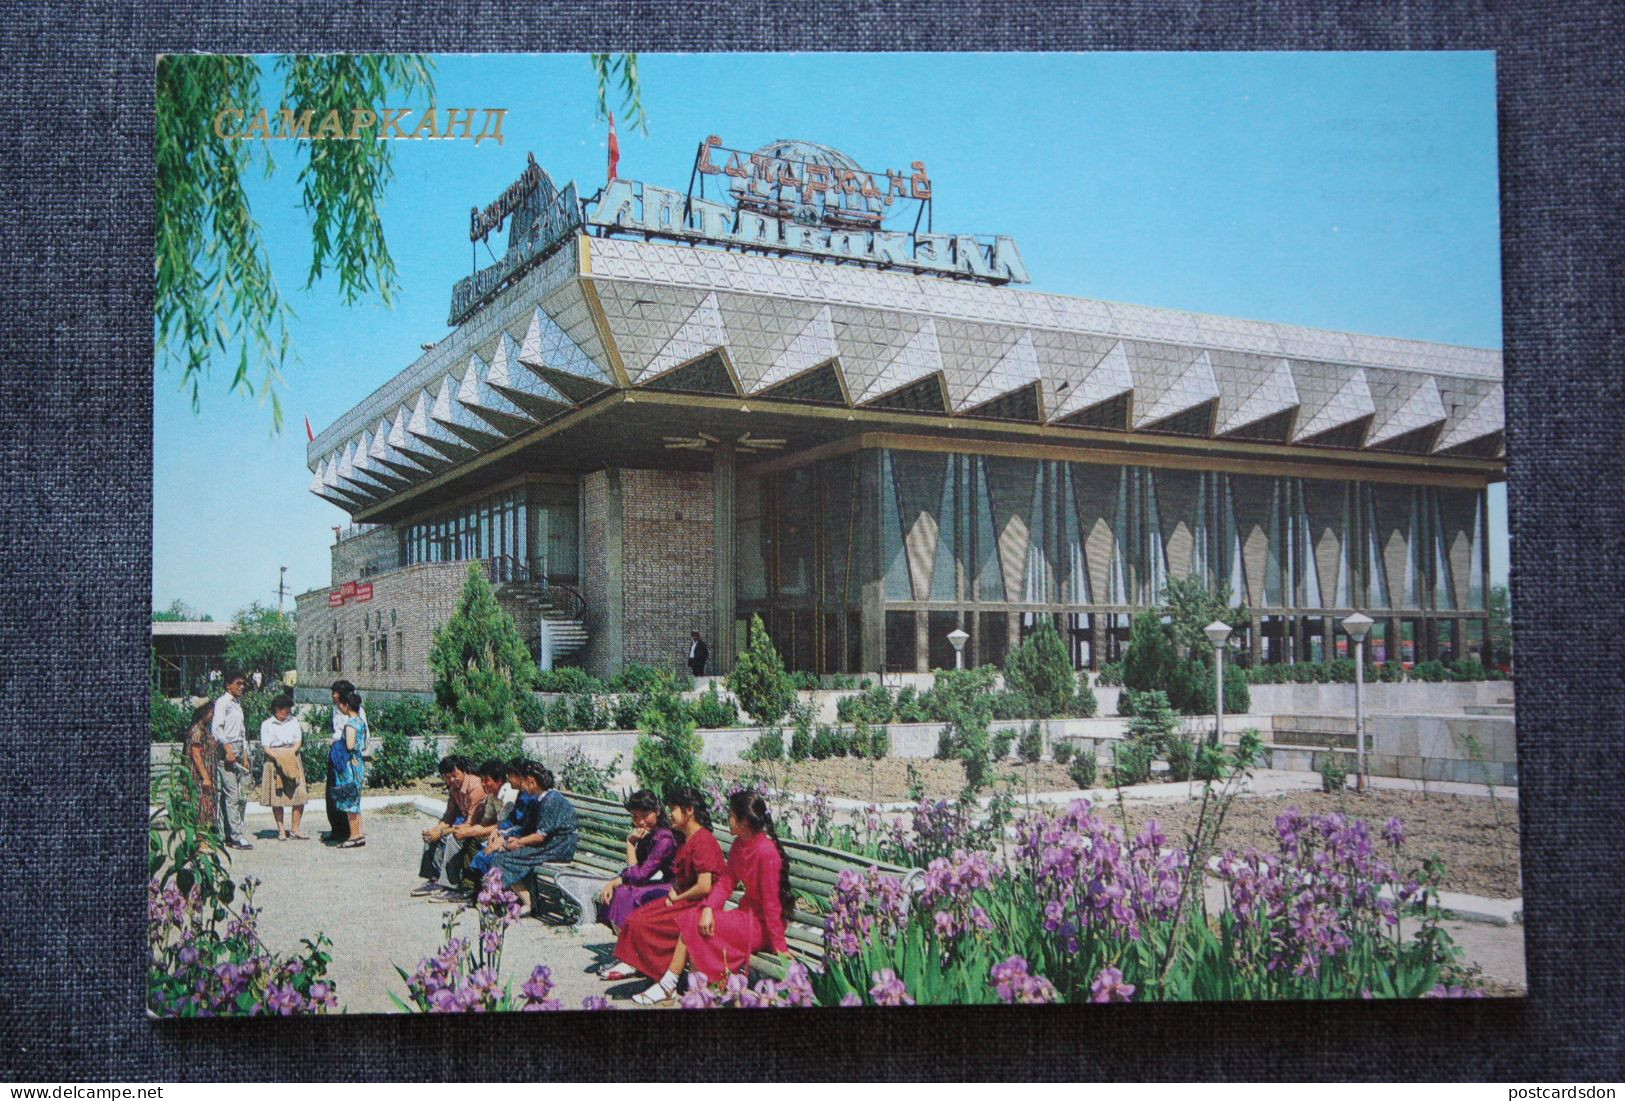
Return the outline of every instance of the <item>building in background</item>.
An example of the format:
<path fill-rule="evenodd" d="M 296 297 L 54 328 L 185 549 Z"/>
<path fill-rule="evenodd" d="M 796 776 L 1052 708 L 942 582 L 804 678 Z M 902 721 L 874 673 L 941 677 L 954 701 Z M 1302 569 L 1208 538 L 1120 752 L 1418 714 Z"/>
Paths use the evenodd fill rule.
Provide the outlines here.
<path fill-rule="evenodd" d="M 480 560 L 541 660 L 609 674 L 634 661 L 681 669 L 692 629 L 709 639 L 714 672 L 728 671 L 757 612 L 791 667 L 822 673 L 920 671 L 954 665 L 948 632 L 963 627 L 968 662 L 999 662 L 1043 616 L 1057 622 L 1080 669 L 1120 657 L 1134 612 L 1154 605 L 1167 579 L 1194 575 L 1252 610 L 1242 649 L 1249 662 L 1321 661 L 1348 652 L 1335 624 L 1355 609 L 1373 617 L 1373 657 L 1408 662 L 1486 653 L 1487 485 L 1505 476 L 1500 352 L 1217 317 L 1033 292 L 1014 241 L 934 231 L 930 180 L 923 167 L 870 172 L 833 149 L 801 141 L 736 152 L 713 138 L 702 144 L 687 192 L 621 179 L 584 202 L 530 161 L 519 182 L 470 220 L 474 240 L 507 230 L 505 255 L 454 287 L 450 333 L 309 444 L 312 490 L 361 524 L 334 544 L 332 585 L 298 598 L 300 683 L 346 677 L 369 691 L 426 691 L 432 631 L 454 608 L 468 560 Z"/>
<path fill-rule="evenodd" d="M 153 652 L 158 690 L 167 697 L 218 695 L 218 688 L 209 681 L 209 673 L 223 670 L 225 653 L 234 624 L 230 622 L 194 621 L 171 621 L 154 621 L 151 626 Z"/>

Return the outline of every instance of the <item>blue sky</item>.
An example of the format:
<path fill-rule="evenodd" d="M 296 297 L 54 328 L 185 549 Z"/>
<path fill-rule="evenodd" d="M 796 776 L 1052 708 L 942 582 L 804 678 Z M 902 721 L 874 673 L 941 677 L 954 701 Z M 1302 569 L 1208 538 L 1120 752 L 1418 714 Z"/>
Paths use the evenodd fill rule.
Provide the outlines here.
<path fill-rule="evenodd" d="M 832 144 L 875 170 L 924 161 L 932 178 L 937 230 L 1014 236 L 1038 290 L 1265 320 L 1493 348 L 1502 346 L 1493 54 L 1479 52 L 1382 54 L 645 55 L 640 62 L 648 136 L 620 127 L 621 176 L 684 189 L 697 145 L 709 133 L 746 150 L 786 137 Z M 284 431 L 273 436 L 268 408 L 224 390 L 231 371 L 217 366 L 195 416 L 173 369 L 159 368 L 155 384 L 154 606 L 179 599 L 222 620 L 255 599 L 274 601 L 279 565 L 295 593 L 328 584 L 330 531 L 348 516 L 308 493 L 303 416 L 319 431 L 443 336 L 452 283 L 472 269 L 466 216 L 517 178 L 529 150 L 560 184 L 572 178 L 589 194 L 604 181 L 606 137 L 585 55 L 439 55 L 434 75 L 440 107 L 506 107 L 505 142 L 392 141 L 395 171 L 381 214 L 401 285 L 394 305 L 341 306 L 333 279 L 303 289 L 311 248 L 292 142 L 268 142 L 278 171 L 250 182 L 250 199 L 283 294 L 298 316 L 290 329 L 295 355 L 283 373 Z M 1493 577 L 1504 581 L 1508 564 L 1503 487 L 1491 489 Z M 267 78 L 262 99 L 275 113 L 280 85 Z"/>

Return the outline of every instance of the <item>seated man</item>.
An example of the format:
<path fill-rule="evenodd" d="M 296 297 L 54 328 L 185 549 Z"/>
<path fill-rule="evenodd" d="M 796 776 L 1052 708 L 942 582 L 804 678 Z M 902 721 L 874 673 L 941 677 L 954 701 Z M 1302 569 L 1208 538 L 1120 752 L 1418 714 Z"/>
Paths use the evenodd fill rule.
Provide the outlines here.
<path fill-rule="evenodd" d="M 452 754 L 440 761 L 439 772 L 448 790 L 448 801 L 441 819 L 421 834 L 425 843 L 419 873 L 425 881 L 411 893 L 416 897 L 429 896 L 456 889 L 466 856 L 462 851 L 464 843 L 454 835 L 455 827 L 473 821 L 485 800 L 485 793 L 480 777 L 466 758 Z"/>
<path fill-rule="evenodd" d="M 484 797 L 472 819 L 452 828 L 453 836 L 464 843 L 463 850 L 465 859 L 472 856 L 480 846 L 499 833 L 508 811 L 500 795 L 509 767 L 503 762 L 493 759 L 482 763 L 477 770 Z"/>

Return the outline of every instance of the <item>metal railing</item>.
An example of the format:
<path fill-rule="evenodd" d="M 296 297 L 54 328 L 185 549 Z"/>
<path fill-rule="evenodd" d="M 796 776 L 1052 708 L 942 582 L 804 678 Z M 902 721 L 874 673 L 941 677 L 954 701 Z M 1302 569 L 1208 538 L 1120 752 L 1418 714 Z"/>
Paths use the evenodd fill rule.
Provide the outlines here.
<path fill-rule="evenodd" d="M 538 568 L 535 562 L 522 560 L 515 556 L 503 554 L 485 559 L 489 576 L 494 584 L 505 583 L 517 583 L 537 586 L 539 595 L 545 604 L 563 613 L 567 618 L 585 620 L 587 605 L 584 595 L 575 586 L 548 581 L 544 568 Z"/>

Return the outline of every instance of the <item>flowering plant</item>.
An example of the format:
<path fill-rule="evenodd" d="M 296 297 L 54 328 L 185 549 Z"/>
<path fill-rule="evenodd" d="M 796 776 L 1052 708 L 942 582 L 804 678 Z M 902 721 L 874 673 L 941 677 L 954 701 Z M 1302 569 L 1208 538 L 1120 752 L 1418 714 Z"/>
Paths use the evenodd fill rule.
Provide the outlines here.
<path fill-rule="evenodd" d="M 152 792 L 155 809 L 149 820 L 148 944 L 148 1010 L 157 1016 L 285 1015 L 326 1012 L 337 1007 L 336 989 L 325 973 L 331 958 L 327 938 L 305 939 L 303 955 L 282 956 L 268 950 L 257 933 L 259 911 L 252 901 L 259 881 L 251 876 L 237 884 L 226 871 L 228 857 L 213 823 L 199 815 L 198 793 L 188 765 L 178 762 L 156 775 Z"/>

